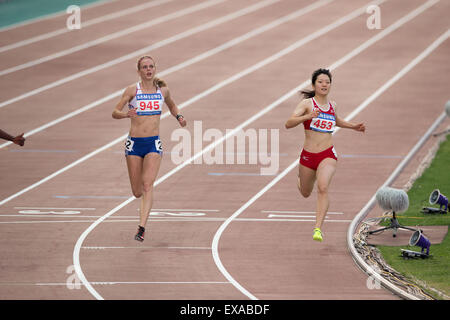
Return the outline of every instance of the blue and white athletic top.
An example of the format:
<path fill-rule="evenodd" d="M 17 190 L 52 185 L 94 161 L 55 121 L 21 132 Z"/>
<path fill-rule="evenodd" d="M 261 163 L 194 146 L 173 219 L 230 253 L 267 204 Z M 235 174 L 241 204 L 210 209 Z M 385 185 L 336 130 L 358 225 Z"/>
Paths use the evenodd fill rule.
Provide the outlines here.
<path fill-rule="evenodd" d="M 137 115 L 160 115 L 162 107 L 164 103 L 164 97 L 159 87 L 157 89 L 157 93 L 143 93 L 139 81 L 136 86 L 136 93 L 135 97 L 131 100 L 129 104 L 129 108 L 136 108 Z"/>

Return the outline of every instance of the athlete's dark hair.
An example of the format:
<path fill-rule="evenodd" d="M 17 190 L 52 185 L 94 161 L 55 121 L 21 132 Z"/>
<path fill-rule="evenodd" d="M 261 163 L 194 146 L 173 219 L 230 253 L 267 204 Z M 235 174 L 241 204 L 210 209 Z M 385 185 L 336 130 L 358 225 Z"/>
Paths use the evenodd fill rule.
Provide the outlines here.
<path fill-rule="evenodd" d="M 318 69 L 313 72 L 311 82 L 314 86 L 317 79 L 317 78 L 320 74 L 324 74 L 328 76 L 330 80 L 330 84 L 332 81 L 332 76 L 329 70 L 327 69 L 319 68 L 321 69 Z M 315 95 L 315 90 L 303 90 L 299 93 L 303 95 L 305 99 L 314 97 Z"/>

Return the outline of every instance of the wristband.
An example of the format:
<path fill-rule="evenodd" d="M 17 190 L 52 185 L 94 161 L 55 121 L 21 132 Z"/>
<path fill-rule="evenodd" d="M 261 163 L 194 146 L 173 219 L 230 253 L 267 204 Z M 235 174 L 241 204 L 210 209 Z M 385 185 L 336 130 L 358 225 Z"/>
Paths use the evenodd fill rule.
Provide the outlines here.
<path fill-rule="evenodd" d="M 177 120 L 179 120 L 179 118 L 184 117 L 180 114 L 177 114 L 176 117 Z"/>

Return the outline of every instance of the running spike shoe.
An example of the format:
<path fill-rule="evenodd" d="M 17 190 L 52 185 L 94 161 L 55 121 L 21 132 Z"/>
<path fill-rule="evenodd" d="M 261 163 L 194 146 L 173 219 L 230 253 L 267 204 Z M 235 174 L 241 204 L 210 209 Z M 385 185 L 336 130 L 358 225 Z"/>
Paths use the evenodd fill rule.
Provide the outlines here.
<path fill-rule="evenodd" d="M 141 226 L 138 226 L 138 231 L 136 235 L 135 236 L 135 240 L 142 242 L 144 241 L 145 228 Z"/>
<path fill-rule="evenodd" d="M 323 238 L 321 230 L 319 228 L 315 228 L 314 231 L 313 236 L 313 240 L 321 242 L 323 241 Z"/>

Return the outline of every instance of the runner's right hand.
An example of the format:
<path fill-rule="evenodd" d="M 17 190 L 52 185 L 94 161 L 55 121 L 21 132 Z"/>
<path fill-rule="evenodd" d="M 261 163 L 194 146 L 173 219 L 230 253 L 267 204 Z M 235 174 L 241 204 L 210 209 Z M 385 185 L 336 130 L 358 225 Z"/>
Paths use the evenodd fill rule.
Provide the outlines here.
<path fill-rule="evenodd" d="M 317 108 L 313 108 L 312 112 L 309 114 L 310 118 L 311 119 L 315 118 L 319 116 L 320 112 Z"/>
<path fill-rule="evenodd" d="M 127 117 L 132 118 L 134 118 L 138 116 L 137 113 L 136 108 L 131 108 L 133 109 L 129 109 L 127 113 Z"/>

